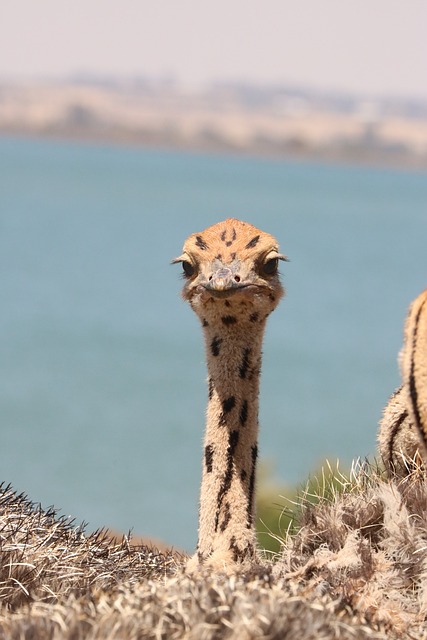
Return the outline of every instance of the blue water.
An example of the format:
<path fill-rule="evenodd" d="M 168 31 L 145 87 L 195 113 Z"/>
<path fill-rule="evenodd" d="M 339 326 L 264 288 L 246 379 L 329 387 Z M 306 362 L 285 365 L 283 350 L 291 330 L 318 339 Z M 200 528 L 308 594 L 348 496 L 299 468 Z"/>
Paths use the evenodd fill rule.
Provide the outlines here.
<path fill-rule="evenodd" d="M 0 478 L 45 506 L 53 504 L 63 513 L 88 522 L 89 531 L 102 525 L 159 538 L 189 550 L 195 545 L 205 401 L 205 368 L 201 332 L 196 317 L 180 298 L 180 266 L 169 266 L 170 259 L 179 254 L 186 236 L 228 216 L 240 217 L 275 235 L 291 261 L 281 267 L 288 295 L 270 318 L 265 342 L 261 399 L 261 457 L 274 462 L 276 475 L 285 483 L 302 482 L 324 457 L 339 458 L 344 469 L 355 457 L 375 454 L 376 430 L 382 407 L 399 380 L 396 361 L 407 305 L 427 284 L 427 178 L 424 174 L 365 168 L 332 166 L 102 146 L 2 138 L 0 144 Z"/>

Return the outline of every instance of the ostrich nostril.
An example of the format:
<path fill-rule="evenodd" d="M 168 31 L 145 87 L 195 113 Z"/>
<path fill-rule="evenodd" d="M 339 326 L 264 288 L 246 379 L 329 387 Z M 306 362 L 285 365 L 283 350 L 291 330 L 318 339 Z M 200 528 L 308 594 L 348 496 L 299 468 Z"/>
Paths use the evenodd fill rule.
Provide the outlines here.
<path fill-rule="evenodd" d="M 213 277 L 211 274 L 209 277 L 209 281 L 211 281 Z"/>
<path fill-rule="evenodd" d="M 235 275 L 234 278 L 235 282 L 239 283 L 241 279 L 239 275 Z"/>

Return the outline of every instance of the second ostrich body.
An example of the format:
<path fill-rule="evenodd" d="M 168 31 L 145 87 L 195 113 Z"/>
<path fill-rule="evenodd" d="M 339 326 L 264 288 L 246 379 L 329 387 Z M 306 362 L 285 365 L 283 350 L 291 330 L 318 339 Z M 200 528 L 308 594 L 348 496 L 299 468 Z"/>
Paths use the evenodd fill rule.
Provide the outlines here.
<path fill-rule="evenodd" d="M 403 476 L 410 473 L 414 468 L 427 467 L 427 288 L 414 300 L 409 309 L 405 324 L 404 335 L 404 342 L 400 357 L 400 363 L 402 375 L 402 386 L 394 393 L 385 409 L 381 423 L 378 436 L 380 452 L 389 475 Z"/>
<path fill-rule="evenodd" d="M 279 252 L 276 239 L 247 223 L 232 219 L 228 219 L 188 238 L 185 243 L 183 253 L 175 262 L 182 262 L 185 280 L 183 295 L 200 318 L 204 334 L 208 372 L 208 400 L 199 518 L 199 534 L 197 552 L 190 562 L 190 569 L 202 565 L 225 571 L 236 565 L 247 565 L 256 559 L 256 536 L 254 528 L 254 499 L 256 466 L 258 451 L 258 398 L 262 340 L 268 315 L 274 310 L 283 294 L 278 275 L 278 260 L 285 259 Z"/>

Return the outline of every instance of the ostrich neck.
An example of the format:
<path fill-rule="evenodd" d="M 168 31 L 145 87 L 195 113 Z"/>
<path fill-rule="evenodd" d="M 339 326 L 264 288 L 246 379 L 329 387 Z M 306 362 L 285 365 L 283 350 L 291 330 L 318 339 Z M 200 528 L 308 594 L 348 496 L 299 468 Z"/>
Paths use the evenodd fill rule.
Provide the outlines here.
<path fill-rule="evenodd" d="M 209 399 L 208 403 L 199 520 L 199 533 L 198 552 L 201 561 L 213 552 L 232 555 L 235 562 L 255 557 L 254 508 L 255 475 L 258 450 L 258 403 L 262 340 L 266 321 L 256 324 L 249 322 L 215 330 L 219 327 L 210 326 L 204 327 L 207 360 Z"/>

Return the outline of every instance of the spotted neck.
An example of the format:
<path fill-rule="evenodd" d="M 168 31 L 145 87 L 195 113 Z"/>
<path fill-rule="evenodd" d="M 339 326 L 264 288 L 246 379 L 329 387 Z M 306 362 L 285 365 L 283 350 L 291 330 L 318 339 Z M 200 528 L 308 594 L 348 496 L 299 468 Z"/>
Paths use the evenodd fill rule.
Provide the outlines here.
<path fill-rule="evenodd" d="M 182 263 L 184 279 L 183 295 L 200 319 L 204 330 L 209 378 L 209 397 L 199 518 L 199 533 L 198 552 L 187 562 L 187 571 L 192 572 L 204 565 L 215 570 L 231 572 L 239 565 L 249 566 L 255 558 L 254 503 L 255 476 L 257 455 L 259 378 L 261 363 L 261 345 L 266 319 L 276 307 L 283 293 L 278 271 L 279 260 L 287 260 L 280 252 L 276 239 L 248 223 L 231 218 L 189 236 L 184 244 L 183 253 L 173 261 Z"/>
<path fill-rule="evenodd" d="M 239 563 L 255 559 L 254 503 L 256 463 L 258 452 L 258 403 L 262 340 L 265 326 L 265 319 L 260 320 L 255 313 L 244 325 L 240 324 L 237 331 L 231 318 L 228 325 L 223 319 L 220 333 L 215 327 L 204 326 L 208 371 L 208 390 L 209 396 L 205 437 L 203 473 L 200 500 L 198 558 L 200 562 L 213 555 L 219 565 L 222 557 L 225 563 L 230 561 Z"/>

